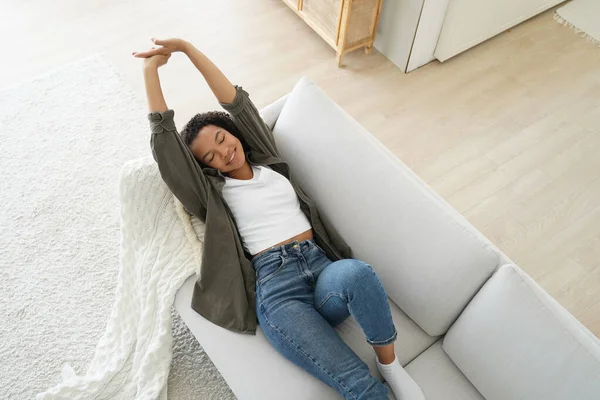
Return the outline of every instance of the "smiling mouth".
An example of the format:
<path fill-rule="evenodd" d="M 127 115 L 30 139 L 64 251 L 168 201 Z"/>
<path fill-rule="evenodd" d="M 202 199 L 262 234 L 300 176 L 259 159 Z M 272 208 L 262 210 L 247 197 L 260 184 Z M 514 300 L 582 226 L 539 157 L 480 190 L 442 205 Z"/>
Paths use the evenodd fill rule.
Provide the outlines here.
<path fill-rule="evenodd" d="M 235 160 L 237 148 L 236 150 L 235 148 L 230 159 L 227 163 L 226 165 L 230 165 Z"/>

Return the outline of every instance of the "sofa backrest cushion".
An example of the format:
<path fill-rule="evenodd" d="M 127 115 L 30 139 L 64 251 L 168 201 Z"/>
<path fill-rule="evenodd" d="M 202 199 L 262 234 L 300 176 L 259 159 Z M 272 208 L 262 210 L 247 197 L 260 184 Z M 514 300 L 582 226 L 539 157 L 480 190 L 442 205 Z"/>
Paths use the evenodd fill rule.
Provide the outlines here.
<path fill-rule="evenodd" d="M 533 399 L 556 400 L 562 399 L 595 400 L 600 399 L 600 341 L 524 272 L 515 265 L 504 265 L 494 274 L 475 297 L 448 332 L 443 341 L 443 349 L 464 374 L 486 399 Z"/>
<path fill-rule="evenodd" d="M 367 262 L 377 271 L 390 298 L 423 329 L 431 336 L 443 335 L 470 300 L 498 266 L 499 255 L 475 233 L 475 228 L 458 219 L 455 210 L 448 211 L 449 207 L 429 187 L 372 135 L 344 111 L 310 80 L 304 77 L 294 88 L 287 99 L 273 130 L 277 145 L 284 160 L 289 163 L 293 177 L 316 204 L 325 223 L 334 227 L 353 250 L 353 257 Z"/>

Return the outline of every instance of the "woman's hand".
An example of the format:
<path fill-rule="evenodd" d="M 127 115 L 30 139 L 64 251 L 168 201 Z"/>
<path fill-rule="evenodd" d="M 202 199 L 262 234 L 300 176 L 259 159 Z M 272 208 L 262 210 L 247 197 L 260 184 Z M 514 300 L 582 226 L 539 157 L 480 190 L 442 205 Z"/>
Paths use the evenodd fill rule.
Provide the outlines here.
<path fill-rule="evenodd" d="M 151 57 L 155 55 L 169 55 L 175 52 L 183 52 L 187 49 L 188 42 L 178 38 L 174 38 L 161 40 L 154 38 L 152 38 L 153 43 L 162 47 L 153 46 L 152 49 L 144 52 L 133 52 L 132 55 L 138 58 L 146 58 Z"/>
<path fill-rule="evenodd" d="M 150 56 L 144 59 L 144 68 L 148 68 L 149 67 L 158 69 L 161 66 L 166 64 L 171 56 L 171 54 L 164 55 L 160 54 L 155 54 L 157 55 Z"/>

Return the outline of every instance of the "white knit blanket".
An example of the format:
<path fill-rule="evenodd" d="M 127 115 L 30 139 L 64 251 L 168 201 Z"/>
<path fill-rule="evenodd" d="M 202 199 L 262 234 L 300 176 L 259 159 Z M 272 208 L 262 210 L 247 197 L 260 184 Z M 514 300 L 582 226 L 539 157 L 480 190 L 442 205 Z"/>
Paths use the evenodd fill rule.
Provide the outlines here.
<path fill-rule="evenodd" d="M 120 264 L 115 301 L 105 332 L 97 345 L 93 359 L 85 375 L 77 376 L 69 364 L 65 364 L 62 374 L 63 382 L 48 390 L 37 395 L 35 399 L 156 399 L 167 400 L 167 381 L 172 355 L 171 308 L 177 291 L 189 276 L 195 273 L 199 276 L 204 234 L 204 225 L 199 219 L 186 212 L 182 205 L 171 193 L 160 176 L 157 165 L 151 157 L 128 161 L 121 170 L 120 193 L 121 217 Z"/>

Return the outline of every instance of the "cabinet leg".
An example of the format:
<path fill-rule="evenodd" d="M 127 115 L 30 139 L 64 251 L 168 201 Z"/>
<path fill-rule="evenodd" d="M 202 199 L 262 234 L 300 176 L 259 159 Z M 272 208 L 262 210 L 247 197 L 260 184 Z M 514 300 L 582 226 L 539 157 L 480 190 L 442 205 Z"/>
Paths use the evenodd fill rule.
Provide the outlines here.
<path fill-rule="evenodd" d="M 336 56 L 337 64 L 338 62 L 338 67 L 341 67 L 343 64 L 343 53 L 341 52 L 337 52 Z"/>
<path fill-rule="evenodd" d="M 373 49 L 373 45 L 371 44 L 372 45 L 367 45 L 364 49 L 365 54 L 367 55 L 371 54 Z"/>

